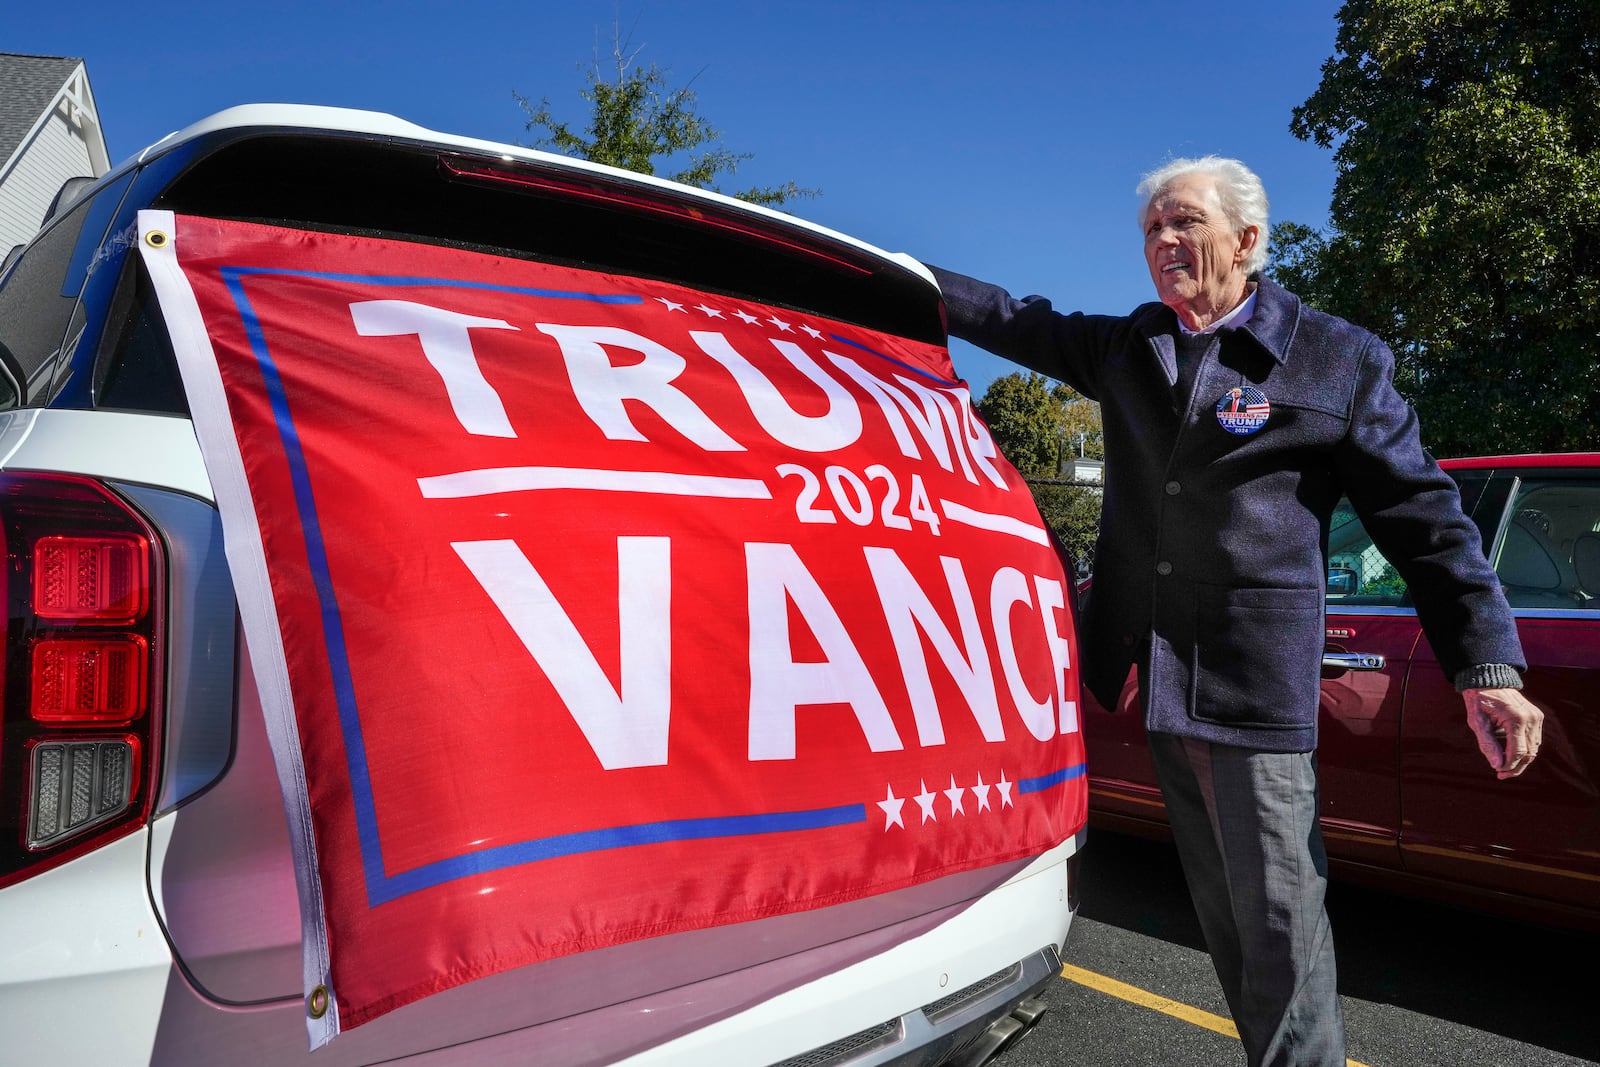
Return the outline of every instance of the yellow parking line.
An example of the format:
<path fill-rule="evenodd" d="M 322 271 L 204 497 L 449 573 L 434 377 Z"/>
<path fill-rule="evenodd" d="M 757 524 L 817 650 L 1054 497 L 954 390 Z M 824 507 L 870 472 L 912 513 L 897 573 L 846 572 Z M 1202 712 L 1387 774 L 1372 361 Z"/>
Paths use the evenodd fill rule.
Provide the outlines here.
<path fill-rule="evenodd" d="M 1189 1023 L 1237 1040 L 1239 1036 L 1235 1025 L 1229 1020 L 1217 1015 L 1073 965 L 1067 964 L 1062 967 L 1061 976 L 1078 984 L 1138 1005 L 1155 1010 Z M 1367 1067 L 1357 1061 L 1346 1059 L 1347 1067 Z"/>
<path fill-rule="evenodd" d="M 1239 1035 L 1235 1025 L 1228 1019 L 1087 970 L 1068 964 L 1063 966 L 1062 977 L 1082 985 L 1121 999 L 1158 1011 L 1237 1040 Z"/>

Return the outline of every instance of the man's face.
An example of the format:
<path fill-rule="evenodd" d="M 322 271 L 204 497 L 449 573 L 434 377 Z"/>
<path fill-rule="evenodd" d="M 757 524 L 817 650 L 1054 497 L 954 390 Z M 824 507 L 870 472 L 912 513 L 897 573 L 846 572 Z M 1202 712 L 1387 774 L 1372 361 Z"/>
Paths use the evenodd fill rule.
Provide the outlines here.
<path fill-rule="evenodd" d="M 1220 205 L 1214 176 L 1191 173 L 1177 178 L 1156 192 L 1144 214 L 1145 253 L 1151 276 L 1161 301 L 1179 311 L 1186 309 L 1207 314 L 1213 318 L 1228 311 L 1243 297 L 1245 277 L 1241 266 L 1255 242 L 1254 229 L 1237 232 Z"/>

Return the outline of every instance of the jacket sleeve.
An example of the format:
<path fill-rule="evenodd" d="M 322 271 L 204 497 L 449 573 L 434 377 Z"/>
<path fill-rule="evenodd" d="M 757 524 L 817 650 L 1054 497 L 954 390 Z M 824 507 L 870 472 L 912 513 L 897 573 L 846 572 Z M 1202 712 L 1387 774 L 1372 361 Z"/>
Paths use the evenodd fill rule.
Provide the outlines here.
<path fill-rule="evenodd" d="M 1018 300 L 1000 287 L 929 264 L 943 294 L 950 334 L 1030 369 L 1067 383 L 1087 398 L 1100 400 L 1098 368 L 1114 330 L 1126 320 L 1114 317 L 1055 312 L 1049 300 L 1035 295 Z"/>
<path fill-rule="evenodd" d="M 1423 450 L 1415 412 L 1393 387 L 1394 358 L 1385 344 L 1363 331 L 1365 347 L 1360 356 L 1348 434 L 1337 455 L 1338 478 L 1378 548 L 1404 578 L 1415 602 L 1423 629 L 1446 675 L 1453 680 L 1464 671 L 1481 665 L 1498 664 L 1527 669 L 1514 621 L 1497 576 L 1485 558 L 1479 529 L 1463 512 L 1456 484 Z"/>

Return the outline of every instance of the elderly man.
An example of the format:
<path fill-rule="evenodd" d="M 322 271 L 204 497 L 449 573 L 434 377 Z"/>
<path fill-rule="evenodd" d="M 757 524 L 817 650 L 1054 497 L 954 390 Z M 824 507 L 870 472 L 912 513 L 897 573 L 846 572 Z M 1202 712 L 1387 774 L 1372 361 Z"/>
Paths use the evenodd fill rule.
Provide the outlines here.
<path fill-rule="evenodd" d="M 1171 162 L 1139 186 L 1146 261 L 1159 298 L 1123 317 L 1059 313 L 1038 296 L 1016 300 L 999 288 L 934 268 L 947 302 L 951 333 L 1071 385 L 1102 404 L 1107 473 L 1094 582 L 1082 625 L 1083 677 L 1101 703 L 1113 709 L 1130 667 L 1136 667 L 1150 747 L 1187 879 L 1211 954 L 1251 1064 L 1343 1065 L 1344 1035 L 1324 900 L 1326 861 L 1319 830 L 1315 756 L 1328 526 L 1340 494 L 1348 495 L 1379 547 L 1407 581 L 1436 657 L 1463 694 L 1468 722 L 1492 770 L 1504 779 L 1525 771 L 1538 749 L 1543 715 L 1518 692 L 1524 663 L 1509 609 L 1452 482 L 1422 449 L 1415 414 L 1392 386 L 1393 356 L 1375 335 L 1315 310 L 1264 276 L 1268 202 L 1259 180 L 1239 161 L 1208 157 Z"/>

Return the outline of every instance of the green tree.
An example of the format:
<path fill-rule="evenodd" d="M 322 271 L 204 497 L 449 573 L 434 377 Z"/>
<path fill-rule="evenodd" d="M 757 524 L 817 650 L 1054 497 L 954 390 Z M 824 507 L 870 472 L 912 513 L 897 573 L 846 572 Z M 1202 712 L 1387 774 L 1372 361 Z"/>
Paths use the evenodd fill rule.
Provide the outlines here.
<path fill-rule="evenodd" d="M 994 380 L 976 404 L 1002 452 L 1024 478 L 1053 478 L 1057 476 L 1063 447 L 1062 439 L 1065 404 L 1047 377 L 1033 373 L 1013 373 Z"/>
<path fill-rule="evenodd" d="M 1036 373 L 1016 372 L 994 380 L 976 404 L 1002 451 L 1025 478 L 1055 478 L 1064 459 L 1076 456 L 1103 458 L 1103 442 L 1099 406 L 1067 386 Z"/>
<path fill-rule="evenodd" d="M 1104 438 L 1099 404 L 1084 397 L 1064 385 L 1056 385 L 1056 393 L 1062 404 L 1062 439 L 1066 455 L 1074 454 L 1081 458 L 1104 461 Z"/>
<path fill-rule="evenodd" d="M 1076 560 L 1091 559 L 1099 522 L 1100 496 L 1098 489 L 1060 483 L 1058 479 L 1062 460 L 1080 454 L 1088 458 L 1103 458 L 1103 439 L 1098 406 L 1069 388 L 1035 373 L 1013 373 L 994 380 L 976 405 L 1002 452 L 1028 482 L 1041 514 Z"/>
<path fill-rule="evenodd" d="M 1055 533 L 1074 561 L 1092 563 L 1099 525 L 1102 499 L 1100 489 L 1080 485 L 1031 483 L 1030 488 L 1042 518 Z"/>
<path fill-rule="evenodd" d="M 1370 327 L 1389 343 L 1398 356 L 1397 383 L 1420 412 L 1426 442 L 1438 455 L 1600 447 L 1600 200 L 1600 5 L 1593 0 L 1347 0 L 1340 12 L 1335 54 L 1323 65 L 1320 87 L 1293 113 L 1291 132 L 1334 151 L 1337 173 L 1327 233 L 1289 222 L 1272 230 L 1273 274 L 1316 305 Z"/>
<path fill-rule="evenodd" d="M 719 192 L 718 177 L 731 174 L 752 154 L 734 152 L 721 143 L 722 134 L 697 112 L 698 100 L 691 83 L 675 88 L 669 82 L 669 71 L 655 65 L 635 65 L 640 48 L 632 48 L 616 26 L 613 35 L 609 72 L 597 56 L 588 72 L 588 84 L 579 94 L 591 106 L 584 134 L 557 119 L 547 97 L 536 106 L 518 92 L 512 94 L 527 116 L 524 129 L 544 131 L 533 144 L 595 162 L 655 176 L 658 165 L 678 168 L 663 175 L 673 181 Z M 781 186 L 752 188 L 730 194 L 745 201 L 779 207 L 791 199 L 818 195 L 816 190 L 803 188 L 791 181 Z"/>

